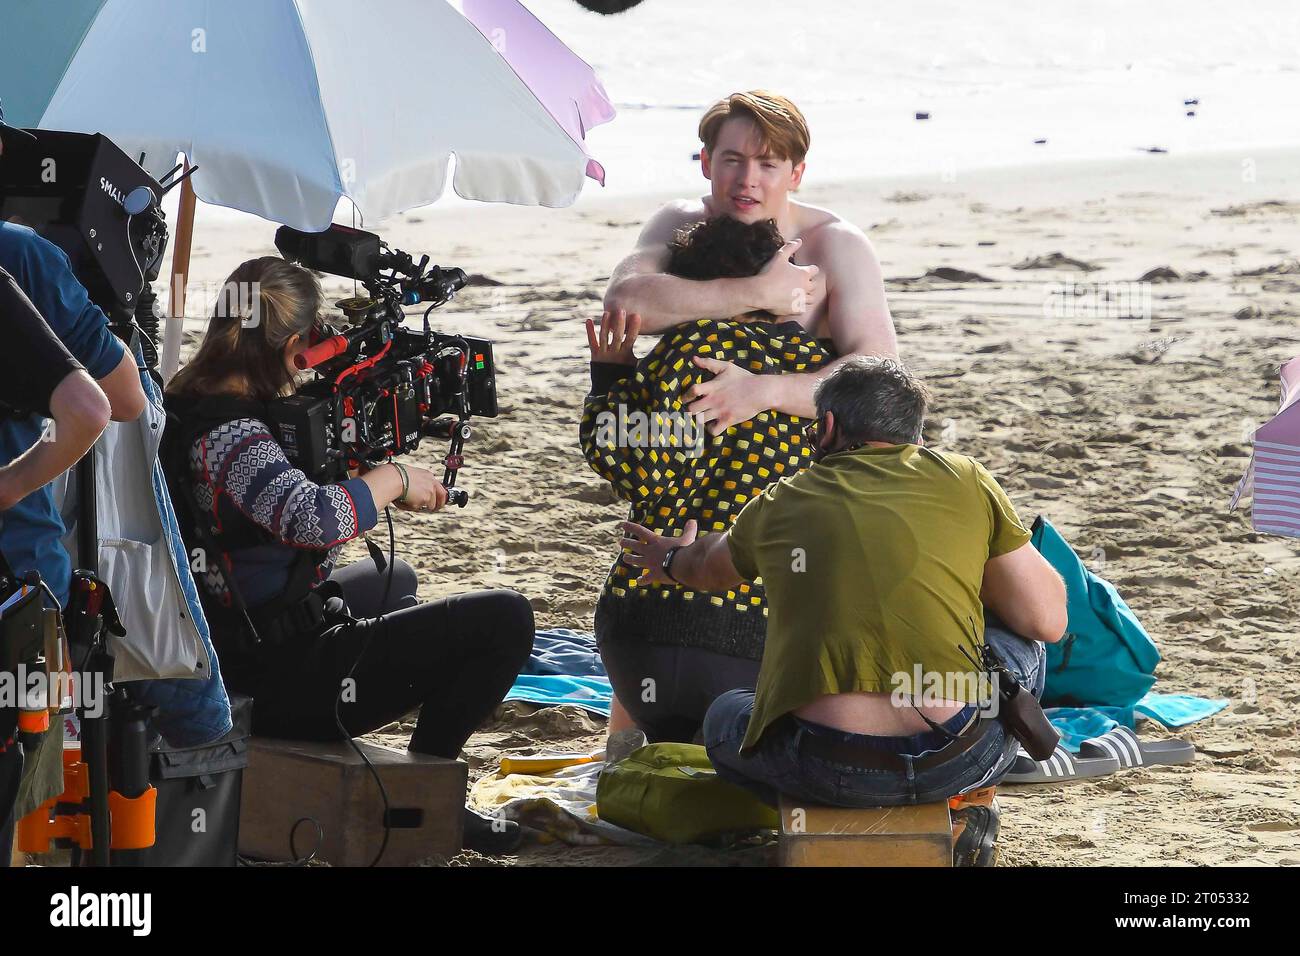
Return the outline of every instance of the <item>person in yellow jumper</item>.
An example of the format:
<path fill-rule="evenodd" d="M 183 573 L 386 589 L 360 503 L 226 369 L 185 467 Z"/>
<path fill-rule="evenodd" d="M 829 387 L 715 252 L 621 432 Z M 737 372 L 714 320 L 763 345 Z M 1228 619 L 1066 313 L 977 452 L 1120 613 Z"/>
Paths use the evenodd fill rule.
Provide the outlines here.
<path fill-rule="evenodd" d="M 746 502 L 774 480 L 807 467 L 813 457 L 801 433 L 808 420 L 772 408 L 712 436 L 688 407 L 693 391 L 714 379 L 714 369 L 739 366 L 761 377 L 798 374 L 824 367 L 835 358 L 829 342 L 815 339 L 796 321 L 777 321 L 766 311 L 690 322 L 668 331 L 639 363 L 633 354 L 639 317 L 604 313 L 599 331 L 588 321 L 592 384 L 584 409 L 579 438 L 588 463 L 630 507 L 629 518 L 671 536 L 693 519 L 709 530 L 724 531 Z M 705 711 L 718 695 L 737 686 L 755 686 L 766 630 L 766 602 L 761 585 L 744 583 L 710 592 L 667 583 L 639 584 L 637 569 L 615 559 L 602 589 L 595 612 L 595 634 L 615 695 L 609 733 L 641 731 L 651 741 L 693 741 L 701 731 Z M 772 220 L 747 224 L 723 215 L 678 232 L 669 246 L 669 270 L 682 278 L 705 281 L 718 277 L 755 275 L 780 253 L 785 243 Z"/>

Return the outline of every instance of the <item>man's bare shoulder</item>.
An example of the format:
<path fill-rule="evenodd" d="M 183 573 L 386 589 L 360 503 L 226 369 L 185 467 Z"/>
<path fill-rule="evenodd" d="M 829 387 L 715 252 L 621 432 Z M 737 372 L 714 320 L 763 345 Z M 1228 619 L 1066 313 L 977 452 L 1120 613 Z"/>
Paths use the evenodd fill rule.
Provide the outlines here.
<path fill-rule="evenodd" d="M 859 246 L 868 240 L 865 233 L 857 226 L 830 210 L 825 208 L 802 203 L 791 203 L 796 212 L 799 231 L 798 235 L 802 238 L 806 249 L 814 246 L 830 249 L 845 246 Z"/>
<path fill-rule="evenodd" d="M 640 238 L 640 245 L 655 244 L 669 241 L 677 230 L 705 219 L 708 214 L 704 204 L 699 200 L 680 199 L 667 202 L 653 213 L 645 223 Z"/>
<path fill-rule="evenodd" d="M 852 271 L 864 268 L 879 269 L 878 257 L 868 237 L 859 227 L 844 219 L 835 217 L 802 234 L 803 246 L 797 261 L 812 263 L 837 274 L 846 270 Z"/>

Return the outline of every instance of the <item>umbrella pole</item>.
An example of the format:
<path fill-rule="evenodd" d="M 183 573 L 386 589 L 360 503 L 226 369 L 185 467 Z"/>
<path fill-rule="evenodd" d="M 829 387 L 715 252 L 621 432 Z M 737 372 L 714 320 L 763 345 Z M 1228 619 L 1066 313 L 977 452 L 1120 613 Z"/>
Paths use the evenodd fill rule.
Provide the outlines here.
<path fill-rule="evenodd" d="M 168 310 L 160 371 L 165 382 L 170 379 L 178 367 L 183 334 L 183 326 L 196 200 L 192 185 L 192 177 L 187 175 L 182 182 L 173 260 Z M 187 156 L 183 173 L 188 173 L 190 166 Z"/>

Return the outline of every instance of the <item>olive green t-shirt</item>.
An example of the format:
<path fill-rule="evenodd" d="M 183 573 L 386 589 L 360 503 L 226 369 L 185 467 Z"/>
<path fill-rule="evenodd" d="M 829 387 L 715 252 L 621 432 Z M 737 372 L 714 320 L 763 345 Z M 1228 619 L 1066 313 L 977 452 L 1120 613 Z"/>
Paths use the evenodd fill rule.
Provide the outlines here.
<path fill-rule="evenodd" d="M 1031 538 L 1004 491 L 979 463 L 968 457 L 909 444 L 838 451 L 799 474 L 776 482 L 746 504 L 727 533 L 732 562 L 747 579 L 761 578 L 769 600 L 769 619 L 754 708 L 742 750 L 753 747 L 771 721 L 826 694 L 894 691 L 896 674 L 914 675 L 918 663 L 925 674 L 970 674 L 972 666 L 958 648 L 983 639 L 983 611 L 979 595 L 986 561 L 1023 546 Z M 975 702 L 956 680 L 957 700 Z"/>

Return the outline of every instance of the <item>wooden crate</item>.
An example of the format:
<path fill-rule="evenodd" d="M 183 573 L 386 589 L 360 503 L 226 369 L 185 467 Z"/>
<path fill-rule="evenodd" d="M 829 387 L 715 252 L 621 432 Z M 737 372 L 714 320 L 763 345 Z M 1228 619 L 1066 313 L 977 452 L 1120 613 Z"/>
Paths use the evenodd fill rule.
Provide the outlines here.
<path fill-rule="evenodd" d="M 304 821 L 294 833 L 294 847 L 300 858 L 321 842 L 316 858 L 340 866 L 365 866 L 373 860 L 384 838 L 382 798 L 373 776 L 355 751 L 343 741 L 327 744 L 253 737 L 249 739 L 249 766 L 244 772 L 242 788 L 239 853 L 262 860 L 291 861 L 290 833 L 299 819 L 309 817 L 319 822 L 325 833 L 322 841 L 313 823 Z M 380 865 L 406 865 L 435 855 L 450 856 L 460 852 L 468 768 L 464 762 L 422 755 L 357 741 L 385 784 L 393 825 Z"/>
<path fill-rule="evenodd" d="M 781 866 L 860 866 L 951 867 L 953 850 L 951 821 L 948 802 L 863 809 L 851 809 L 816 805 L 783 796 L 780 805 L 781 825 L 778 844 L 778 859 Z"/>

